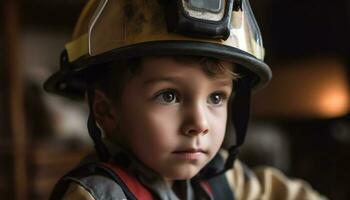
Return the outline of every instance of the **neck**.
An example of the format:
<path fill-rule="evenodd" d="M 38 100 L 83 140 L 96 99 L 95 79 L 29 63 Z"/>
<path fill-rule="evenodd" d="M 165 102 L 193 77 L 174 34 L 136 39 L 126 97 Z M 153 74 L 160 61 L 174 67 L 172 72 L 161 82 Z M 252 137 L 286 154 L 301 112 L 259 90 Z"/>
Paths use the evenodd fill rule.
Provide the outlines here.
<path fill-rule="evenodd" d="M 173 186 L 174 181 L 170 179 L 166 178 L 164 178 L 164 181 L 171 189 Z"/>
<path fill-rule="evenodd" d="M 172 188 L 172 190 L 176 195 L 179 199 L 188 199 L 188 191 L 189 187 L 188 186 L 187 181 L 173 181 Z"/>

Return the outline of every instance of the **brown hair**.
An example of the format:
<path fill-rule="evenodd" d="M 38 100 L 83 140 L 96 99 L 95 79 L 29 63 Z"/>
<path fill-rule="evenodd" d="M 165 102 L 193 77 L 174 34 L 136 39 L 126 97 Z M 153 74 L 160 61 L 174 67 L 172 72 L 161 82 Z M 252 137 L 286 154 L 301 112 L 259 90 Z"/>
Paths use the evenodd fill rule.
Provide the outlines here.
<path fill-rule="evenodd" d="M 114 100 L 119 101 L 118 100 L 127 81 L 140 72 L 142 68 L 142 58 L 135 58 L 137 59 L 123 60 L 108 64 L 107 69 L 102 72 L 95 75 L 95 89 L 101 90 L 103 92 L 110 98 Z M 221 64 L 220 60 L 216 58 L 207 57 L 199 56 L 171 56 L 170 58 L 174 59 L 176 62 L 189 64 L 194 63 L 200 64 L 201 68 L 205 74 L 211 77 L 215 77 L 219 75 L 226 75 L 231 76 L 233 80 L 237 80 L 240 76 L 234 72 L 234 64 L 228 67 Z"/>

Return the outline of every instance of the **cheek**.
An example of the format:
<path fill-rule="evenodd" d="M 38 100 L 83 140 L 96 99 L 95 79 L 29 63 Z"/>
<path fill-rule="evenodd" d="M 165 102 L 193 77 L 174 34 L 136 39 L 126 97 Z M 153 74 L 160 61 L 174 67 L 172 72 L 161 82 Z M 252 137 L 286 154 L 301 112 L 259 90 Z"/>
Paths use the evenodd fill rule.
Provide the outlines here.
<path fill-rule="evenodd" d="M 139 106 L 131 108 L 126 118 L 126 122 L 124 124 L 127 130 L 125 130 L 128 135 L 128 141 L 131 145 L 134 150 L 142 151 L 142 149 L 146 150 L 150 150 L 166 148 L 175 144 L 176 141 L 175 138 L 178 131 L 177 129 L 179 120 L 175 111 L 163 108 L 155 108 L 144 106 Z"/>
<path fill-rule="evenodd" d="M 212 129 L 210 136 L 211 143 L 213 150 L 217 150 L 221 147 L 226 131 L 227 115 L 226 110 L 215 114 L 215 115 L 212 116 L 210 120 L 211 124 L 211 131 Z"/>
<path fill-rule="evenodd" d="M 145 131 L 145 136 L 148 141 L 153 144 L 161 147 L 171 145 L 177 135 L 178 129 L 178 123 L 179 121 L 176 112 L 174 112 L 168 109 L 164 109 L 160 108 L 161 109 L 152 109 L 145 113 L 143 121 L 143 126 L 141 131 Z"/>

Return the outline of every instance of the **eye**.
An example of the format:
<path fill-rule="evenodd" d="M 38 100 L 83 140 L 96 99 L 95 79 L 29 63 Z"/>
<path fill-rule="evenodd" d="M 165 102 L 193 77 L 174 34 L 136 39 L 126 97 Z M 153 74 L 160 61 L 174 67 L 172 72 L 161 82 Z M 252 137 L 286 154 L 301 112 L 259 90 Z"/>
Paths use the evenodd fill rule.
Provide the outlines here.
<path fill-rule="evenodd" d="M 179 100 L 177 92 L 173 90 L 168 90 L 161 92 L 155 96 L 156 101 L 157 101 L 164 104 L 170 104 L 174 103 L 179 102 Z"/>
<path fill-rule="evenodd" d="M 227 99 L 227 95 L 223 93 L 214 93 L 212 94 L 211 94 L 208 100 L 208 103 L 216 105 L 220 105 Z"/>

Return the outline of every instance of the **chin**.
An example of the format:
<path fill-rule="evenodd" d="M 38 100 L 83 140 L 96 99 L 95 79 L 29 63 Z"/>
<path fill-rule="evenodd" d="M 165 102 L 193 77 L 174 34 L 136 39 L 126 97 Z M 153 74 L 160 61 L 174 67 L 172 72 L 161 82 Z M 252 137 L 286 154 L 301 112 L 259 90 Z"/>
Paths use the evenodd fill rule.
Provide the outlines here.
<path fill-rule="evenodd" d="M 173 180 L 185 180 L 190 179 L 197 175 L 199 172 L 201 168 L 193 166 L 189 166 L 191 167 L 181 168 L 182 167 L 173 170 L 167 173 L 169 178 Z"/>

